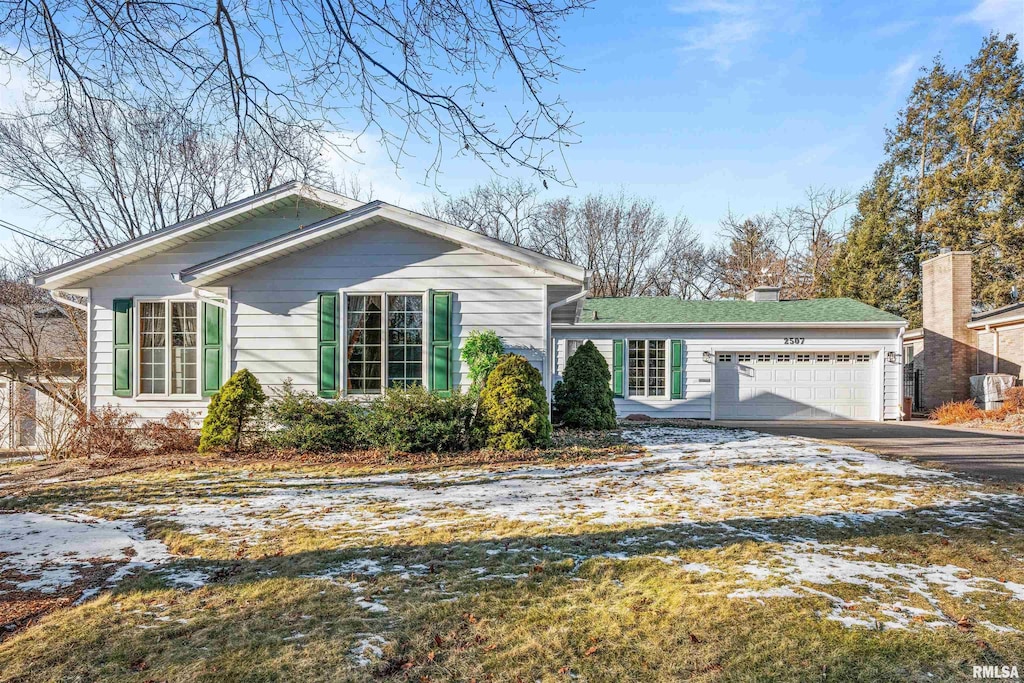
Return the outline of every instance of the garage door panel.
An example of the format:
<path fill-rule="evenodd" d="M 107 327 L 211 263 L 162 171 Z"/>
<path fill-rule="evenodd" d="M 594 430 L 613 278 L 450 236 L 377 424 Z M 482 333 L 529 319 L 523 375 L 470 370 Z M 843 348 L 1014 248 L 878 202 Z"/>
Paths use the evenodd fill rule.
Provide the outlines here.
<path fill-rule="evenodd" d="M 733 355 L 733 362 L 716 362 L 716 417 L 723 419 L 793 419 L 798 420 L 847 419 L 872 420 L 876 381 L 870 361 L 853 362 L 853 352 L 800 354 L 806 359 L 797 364 L 794 354 L 773 354 L 740 352 Z M 745 358 L 743 363 L 734 361 L 739 357 Z"/>

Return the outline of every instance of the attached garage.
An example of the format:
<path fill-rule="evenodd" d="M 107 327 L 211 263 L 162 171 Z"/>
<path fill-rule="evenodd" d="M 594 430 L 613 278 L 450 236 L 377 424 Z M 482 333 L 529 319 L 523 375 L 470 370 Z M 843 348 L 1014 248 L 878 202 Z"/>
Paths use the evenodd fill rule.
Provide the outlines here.
<path fill-rule="evenodd" d="M 654 418 L 724 420 L 900 420 L 902 404 L 902 334 L 907 322 L 895 316 L 852 299 L 779 300 L 777 288 L 759 288 L 746 300 L 695 301 L 669 297 L 587 299 L 572 323 L 553 324 L 554 381 L 558 380 L 568 355 L 589 339 L 604 355 L 611 371 L 616 410 L 619 416 L 642 415 Z"/>
<path fill-rule="evenodd" d="M 842 351 L 759 352 L 751 351 L 718 352 L 715 364 L 715 415 L 716 419 L 759 420 L 783 419 L 792 420 L 837 419 L 874 420 L 877 374 L 874 370 L 877 354 L 868 352 Z"/>

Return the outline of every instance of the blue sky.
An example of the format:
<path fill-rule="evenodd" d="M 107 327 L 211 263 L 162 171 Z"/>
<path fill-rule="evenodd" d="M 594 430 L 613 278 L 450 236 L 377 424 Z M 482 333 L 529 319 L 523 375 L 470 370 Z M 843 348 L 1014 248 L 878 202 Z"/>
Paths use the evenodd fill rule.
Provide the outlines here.
<path fill-rule="evenodd" d="M 941 52 L 947 64 L 961 66 L 974 55 L 988 31 L 1024 33 L 1024 0 L 805 2 L 782 0 L 671 0 L 667 2 L 624 2 L 597 0 L 593 8 L 570 22 L 562 33 L 566 63 L 583 70 L 563 77 L 557 88 L 575 112 L 583 142 L 569 149 L 567 159 L 576 187 L 551 186 L 546 195 L 620 190 L 654 197 L 669 214 L 684 213 L 709 240 L 717 234 L 717 222 L 729 209 L 742 215 L 797 203 L 808 186 L 829 185 L 855 190 L 865 183 L 881 158 L 885 126 L 892 123 L 919 69 Z M 426 149 L 397 175 L 384 154 L 368 140 L 356 164 L 335 161 L 334 167 L 372 184 L 379 198 L 418 209 L 434 189 L 421 183 Z M 466 158 L 447 162 L 436 182 L 447 192 L 459 192 L 490 176 L 485 166 Z M 9 196 L 0 199 L 0 214 L 30 229 L 38 225 L 38 217 Z"/>

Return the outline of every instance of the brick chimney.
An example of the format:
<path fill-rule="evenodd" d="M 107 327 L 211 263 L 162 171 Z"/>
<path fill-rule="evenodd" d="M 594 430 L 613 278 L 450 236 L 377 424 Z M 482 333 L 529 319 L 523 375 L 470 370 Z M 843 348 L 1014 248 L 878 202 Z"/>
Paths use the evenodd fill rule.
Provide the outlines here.
<path fill-rule="evenodd" d="M 973 373 L 976 350 L 976 333 L 966 327 L 972 315 L 972 253 L 965 251 L 945 251 L 937 256 L 922 262 L 923 325 L 924 331 L 924 369 L 923 396 L 925 408 L 933 409 L 946 402 L 970 399 L 970 377 Z"/>

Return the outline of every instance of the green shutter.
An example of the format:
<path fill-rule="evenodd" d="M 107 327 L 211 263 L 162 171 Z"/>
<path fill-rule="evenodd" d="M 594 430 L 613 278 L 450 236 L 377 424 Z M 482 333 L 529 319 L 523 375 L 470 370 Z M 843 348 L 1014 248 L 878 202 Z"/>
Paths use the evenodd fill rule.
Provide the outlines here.
<path fill-rule="evenodd" d="M 220 307 L 203 301 L 202 308 L 202 338 L 201 348 L 203 373 L 202 380 L 202 396 L 211 396 L 220 389 L 223 379 L 223 347 L 224 341 L 225 311 Z"/>
<path fill-rule="evenodd" d="M 671 340 L 671 399 L 681 399 L 684 397 L 683 376 L 683 342 L 680 340 Z"/>
<path fill-rule="evenodd" d="M 132 323 L 133 299 L 113 299 L 113 306 L 114 325 L 113 334 L 113 392 L 115 396 L 126 397 L 132 396 Z"/>
<path fill-rule="evenodd" d="M 622 398 L 624 395 L 624 390 L 625 344 L 625 340 L 613 340 L 613 370 L 612 374 L 613 394 L 615 398 Z"/>
<path fill-rule="evenodd" d="M 455 385 L 455 369 L 457 365 L 454 348 L 452 326 L 452 292 L 431 292 L 429 294 L 429 325 L 428 336 L 430 345 L 429 352 L 429 371 L 428 375 L 429 389 L 448 396 Z"/>
<path fill-rule="evenodd" d="M 318 294 L 318 395 L 324 398 L 337 398 L 339 390 L 339 366 L 338 362 L 339 342 L 339 295 L 335 292 L 327 292 Z"/>

